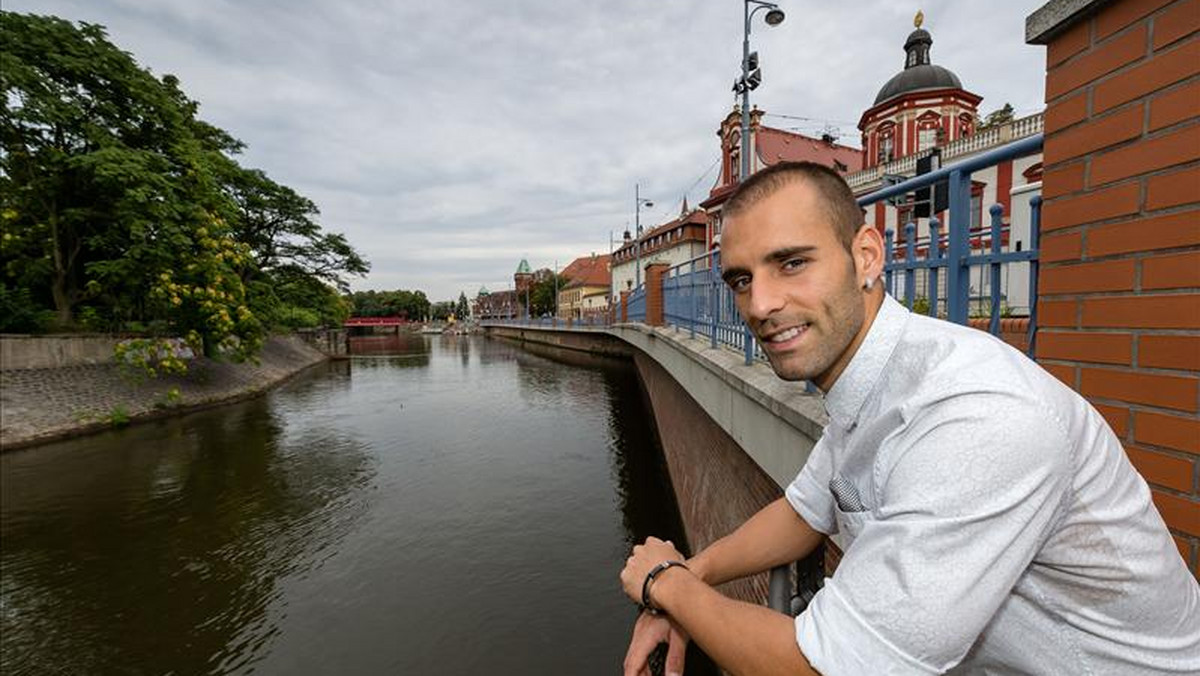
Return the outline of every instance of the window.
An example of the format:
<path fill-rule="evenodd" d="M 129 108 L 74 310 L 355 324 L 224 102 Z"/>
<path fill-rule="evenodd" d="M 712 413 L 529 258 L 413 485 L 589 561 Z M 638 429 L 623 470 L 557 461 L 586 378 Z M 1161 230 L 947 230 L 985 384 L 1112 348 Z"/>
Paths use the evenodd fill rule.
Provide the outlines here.
<path fill-rule="evenodd" d="M 918 150 L 923 150 L 934 147 L 937 141 L 938 131 L 937 127 L 921 128 L 918 133 Z"/>
<path fill-rule="evenodd" d="M 892 160 L 894 156 L 894 140 L 890 133 L 880 137 L 879 156 L 879 163 L 888 162 Z"/>
<path fill-rule="evenodd" d="M 972 182 L 971 192 L 970 221 L 972 230 L 983 227 L 983 192 L 986 184 L 981 182 Z"/>

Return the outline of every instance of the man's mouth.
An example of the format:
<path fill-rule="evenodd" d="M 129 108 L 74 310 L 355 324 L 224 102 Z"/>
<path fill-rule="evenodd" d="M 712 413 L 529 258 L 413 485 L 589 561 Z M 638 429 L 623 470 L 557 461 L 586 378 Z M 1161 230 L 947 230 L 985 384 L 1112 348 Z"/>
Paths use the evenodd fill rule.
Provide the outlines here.
<path fill-rule="evenodd" d="M 805 323 L 787 328 L 765 336 L 762 339 L 765 344 L 769 344 L 773 346 L 781 346 L 798 338 L 808 329 L 809 324 Z"/>

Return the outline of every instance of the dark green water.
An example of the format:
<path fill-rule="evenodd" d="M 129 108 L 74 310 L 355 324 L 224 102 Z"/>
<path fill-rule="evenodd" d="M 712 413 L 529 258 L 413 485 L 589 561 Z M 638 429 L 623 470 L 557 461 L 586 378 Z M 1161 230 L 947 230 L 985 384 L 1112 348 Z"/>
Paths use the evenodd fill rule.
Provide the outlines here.
<path fill-rule="evenodd" d="M 620 592 L 616 576 L 631 544 L 650 534 L 679 538 L 676 512 L 635 375 L 627 365 L 575 357 L 557 361 L 483 338 L 417 337 L 357 343 L 356 351 L 377 354 L 316 367 L 260 399 L 0 456 L 0 673 L 24 674 L 618 674 L 635 611 Z"/>

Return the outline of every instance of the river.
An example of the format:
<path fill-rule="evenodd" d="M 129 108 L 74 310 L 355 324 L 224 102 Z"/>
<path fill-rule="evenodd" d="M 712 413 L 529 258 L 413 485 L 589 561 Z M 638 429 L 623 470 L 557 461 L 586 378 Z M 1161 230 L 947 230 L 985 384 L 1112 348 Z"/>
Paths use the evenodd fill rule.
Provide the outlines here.
<path fill-rule="evenodd" d="M 617 573 L 632 544 L 650 534 L 679 537 L 678 516 L 634 370 L 625 363 L 565 354 L 553 359 L 480 337 L 404 336 L 358 339 L 351 360 L 323 364 L 256 399 L 0 456 L 0 673 L 36 674 L 618 674 L 635 610 L 619 589 Z"/>

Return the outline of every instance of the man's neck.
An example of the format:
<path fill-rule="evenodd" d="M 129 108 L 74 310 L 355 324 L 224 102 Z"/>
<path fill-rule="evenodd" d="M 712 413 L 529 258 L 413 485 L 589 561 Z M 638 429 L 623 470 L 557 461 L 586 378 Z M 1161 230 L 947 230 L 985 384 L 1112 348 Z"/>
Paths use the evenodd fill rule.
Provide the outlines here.
<path fill-rule="evenodd" d="M 814 379 L 813 383 L 824 393 L 828 393 L 851 362 L 865 340 L 878 314 L 884 299 L 884 293 L 881 284 L 870 291 L 864 291 L 864 317 L 861 327 L 843 353 L 835 362 L 830 370 Z"/>

